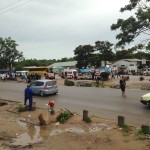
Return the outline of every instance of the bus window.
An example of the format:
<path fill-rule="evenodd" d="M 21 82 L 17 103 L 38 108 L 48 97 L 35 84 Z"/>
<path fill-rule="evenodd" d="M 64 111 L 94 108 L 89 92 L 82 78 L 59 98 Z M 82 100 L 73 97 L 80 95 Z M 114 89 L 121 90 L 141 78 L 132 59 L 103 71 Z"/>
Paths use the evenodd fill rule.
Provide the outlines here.
<path fill-rule="evenodd" d="M 31 74 L 37 74 L 43 76 L 48 73 L 48 68 L 44 66 L 37 67 L 35 66 L 33 67 L 25 67 L 28 68 L 28 73 Z"/>

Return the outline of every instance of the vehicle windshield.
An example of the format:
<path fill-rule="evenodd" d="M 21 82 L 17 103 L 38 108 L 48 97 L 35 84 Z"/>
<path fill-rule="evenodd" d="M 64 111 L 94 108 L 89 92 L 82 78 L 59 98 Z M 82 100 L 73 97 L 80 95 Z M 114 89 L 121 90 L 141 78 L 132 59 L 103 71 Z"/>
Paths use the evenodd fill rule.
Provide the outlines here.
<path fill-rule="evenodd" d="M 56 85 L 56 81 L 49 81 L 45 84 L 48 86 L 52 86 Z"/>
<path fill-rule="evenodd" d="M 72 72 L 67 72 L 67 74 L 72 74 Z"/>

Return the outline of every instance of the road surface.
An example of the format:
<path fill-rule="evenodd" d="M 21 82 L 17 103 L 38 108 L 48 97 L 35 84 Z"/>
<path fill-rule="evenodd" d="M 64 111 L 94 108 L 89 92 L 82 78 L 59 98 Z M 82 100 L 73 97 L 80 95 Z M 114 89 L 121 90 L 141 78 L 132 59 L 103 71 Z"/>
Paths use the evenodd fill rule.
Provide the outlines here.
<path fill-rule="evenodd" d="M 146 91 L 138 89 L 127 89 L 126 94 L 127 92 L 127 98 L 122 98 L 120 89 L 105 88 L 87 87 L 71 87 L 65 86 L 61 85 L 63 86 L 59 86 L 59 92 L 57 95 L 51 96 L 39 97 L 41 96 L 34 96 L 33 99 L 37 106 L 46 108 L 46 104 L 51 100 L 55 100 L 55 109 L 57 109 L 62 108 L 60 107 L 66 108 L 73 112 L 77 112 L 81 114 L 82 114 L 83 110 L 87 110 L 89 111 L 89 115 L 95 115 L 101 117 L 111 119 L 115 119 L 117 122 L 117 117 L 120 115 L 125 117 L 125 123 L 131 125 L 140 126 L 143 124 L 150 124 L 150 111 L 147 107 L 140 103 L 140 97 L 144 94 L 149 92 L 147 91 Z M 24 90 L 26 86 L 26 83 L 18 83 L 14 81 L 8 81 L 4 82 L 0 81 L 0 98 L 3 99 L 11 100 L 16 101 L 23 102 L 24 96 Z"/>

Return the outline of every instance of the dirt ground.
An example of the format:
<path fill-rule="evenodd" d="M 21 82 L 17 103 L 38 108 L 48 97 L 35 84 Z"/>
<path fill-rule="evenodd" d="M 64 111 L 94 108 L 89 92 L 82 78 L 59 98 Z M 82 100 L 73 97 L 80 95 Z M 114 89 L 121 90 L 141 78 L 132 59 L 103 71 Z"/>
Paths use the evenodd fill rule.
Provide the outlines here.
<path fill-rule="evenodd" d="M 0 99 L 0 150 L 24 150 L 28 149 L 39 150 L 97 150 L 104 150 L 108 149 L 113 150 L 150 150 L 150 135 L 144 135 L 139 133 L 140 129 L 128 125 L 123 128 L 119 128 L 116 121 L 105 118 L 101 118 L 97 116 L 89 116 L 91 119 L 91 123 L 87 123 L 83 121 L 82 116 L 75 112 L 71 112 L 75 115 L 62 124 L 56 121 L 57 117 L 62 110 L 55 110 L 55 114 L 53 115 L 50 114 L 47 108 L 36 108 L 36 110 L 32 111 L 18 112 L 18 107 L 19 103 Z M 127 82 L 127 88 L 138 88 L 150 86 L 149 77 L 146 77 L 144 81 L 139 81 L 139 77 L 131 77 Z M 120 79 L 114 79 L 105 82 L 104 84 L 108 86 L 117 85 Z M 48 124 L 40 126 L 38 116 L 42 113 L 44 117 Z M 57 83 L 63 85 L 63 80 L 57 78 Z"/>

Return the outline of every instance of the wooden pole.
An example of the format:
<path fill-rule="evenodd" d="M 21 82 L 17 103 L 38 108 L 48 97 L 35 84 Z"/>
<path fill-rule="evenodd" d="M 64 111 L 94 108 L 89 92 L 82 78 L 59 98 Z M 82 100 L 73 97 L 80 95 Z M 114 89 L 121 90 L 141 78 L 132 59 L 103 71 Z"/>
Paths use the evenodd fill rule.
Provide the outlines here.
<path fill-rule="evenodd" d="M 83 110 L 83 121 L 86 121 L 88 117 L 88 111 L 87 110 Z"/>
<path fill-rule="evenodd" d="M 119 127 L 123 127 L 125 119 L 124 116 L 118 116 L 118 125 Z"/>

